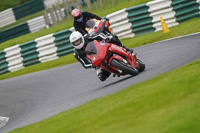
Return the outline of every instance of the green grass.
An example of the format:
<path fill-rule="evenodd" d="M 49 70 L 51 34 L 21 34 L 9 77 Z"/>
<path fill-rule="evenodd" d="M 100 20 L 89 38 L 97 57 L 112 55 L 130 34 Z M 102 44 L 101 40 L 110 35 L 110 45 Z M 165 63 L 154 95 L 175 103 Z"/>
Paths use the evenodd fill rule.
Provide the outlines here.
<path fill-rule="evenodd" d="M 11 131 L 11 133 L 59 133 L 129 133 L 199 133 L 200 129 L 199 123 L 200 121 L 200 101 L 200 88 L 199 90 L 200 82 L 200 60 L 196 61 L 170 72 L 162 74 L 150 80 L 137 84 L 125 89 L 104 97 L 93 100 L 75 108 L 63 112 L 40 122 Z"/>
<path fill-rule="evenodd" d="M 200 27 L 199 23 L 200 19 L 198 18 L 196 18 L 180 24 L 180 25 L 173 27 L 170 28 L 171 32 L 166 34 L 163 34 L 162 31 L 151 33 L 144 35 L 132 38 L 124 39 L 122 39 L 122 43 L 126 46 L 130 48 L 132 48 L 147 44 L 163 40 L 168 39 L 174 37 L 185 35 L 193 33 L 200 32 Z M 70 64 L 68 63 L 72 63 L 77 62 L 73 56 L 72 54 L 59 58 L 61 59 L 56 59 L 56 60 L 43 63 L 34 65 L 34 66 L 27 67 L 18 71 L 12 72 L 13 73 L 8 73 L 1 75 L 0 76 L 0 80 L 6 79 L 18 76 L 25 74 L 34 72 L 60 66 Z"/>
<path fill-rule="evenodd" d="M 57 32 L 63 30 L 73 27 L 73 23 L 72 19 L 66 19 L 64 22 L 58 25 L 54 26 L 49 29 L 45 29 L 41 31 L 24 35 L 17 38 L 15 38 L 11 40 L 9 40 L 0 44 L 0 50 L 2 50 L 9 47 L 19 44 L 21 44 L 28 41 L 33 40 L 39 37 L 49 34 Z M 102 17 L 114 12 L 122 9 L 125 8 L 140 4 L 145 3 L 152 0 L 139 0 L 135 1 L 121 0 L 115 0 L 117 1 L 117 5 L 113 6 L 115 7 L 113 8 L 112 0 L 104 0 L 104 8 L 99 7 L 96 2 L 92 5 L 93 9 L 92 13 L 96 14 Z M 16 24 L 18 24 L 22 22 L 24 22 L 28 20 L 27 18 L 31 18 L 39 16 L 43 13 L 41 12 L 38 13 L 30 16 L 29 16 L 18 21 L 20 21 L 19 23 L 17 20 Z M 84 12 L 85 11 L 89 10 L 87 8 L 83 8 Z M 11 26 L 9 26 L 5 27 L 7 28 Z M 3 27 L 1 30 L 4 29 Z M 12 26 L 14 25 L 10 25 Z"/>

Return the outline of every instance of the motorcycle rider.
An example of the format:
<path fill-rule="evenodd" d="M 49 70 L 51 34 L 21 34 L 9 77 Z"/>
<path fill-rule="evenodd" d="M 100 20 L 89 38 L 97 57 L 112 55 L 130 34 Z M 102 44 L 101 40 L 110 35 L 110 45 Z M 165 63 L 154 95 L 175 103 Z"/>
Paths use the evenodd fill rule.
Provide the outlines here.
<path fill-rule="evenodd" d="M 92 63 L 86 56 L 85 52 L 84 52 L 86 47 L 89 42 L 94 40 L 98 40 L 103 41 L 101 40 L 106 40 L 108 41 L 112 39 L 113 38 L 104 35 L 103 33 L 92 35 L 86 34 L 83 38 L 83 36 L 80 32 L 76 31 L 74 32 L 70 35 L 70 41 L 74 48 L 74 55 L 77 60 L 83 65 L 83 67 L 87 69 L 88 68 L 94 68 L 96 69 L 97 74 L 98 78 L 102 81 L 104 81 L 109 77 L 111 73 L 100 68 L 95 68 Z"/>
<path fill-rule="evenodd" d="M 72 9 L 72 15 L 74 19 L 73 25 L 76 31 L 78 31 L 83 35 L 87 34 L 87 31 L 85 30 L 86 26 L 85 28 L 86 22 L 90 19 L 94 19 L 101 20 L 101 17 L 98 16 L 94 14 L 87 12 L 82 12 L 78 9 L 74 9 L 73 11 Z"/>
<path fill-rule="evenodd" d="M 96 19 L 97 20 L 102 20 L 102 18 L 94 14 L 87 12 L 82 12 L 78 9 L 74 9 L 73 11 L 72 9 L 72 15 L 74 19 L 73 25 L 76 31 L 79 31 L 83 36 L 87 34 L 88 32 L 86 30 L 86 24 L 88 20 Z M 123 45 L 116 35 L 113 35 L 113 39 L 112 37 L 111 43 L 113 43 L 124 48 L 128 51 L 132 53 L 133 51 L 133 50 L 128 48 Z"/>

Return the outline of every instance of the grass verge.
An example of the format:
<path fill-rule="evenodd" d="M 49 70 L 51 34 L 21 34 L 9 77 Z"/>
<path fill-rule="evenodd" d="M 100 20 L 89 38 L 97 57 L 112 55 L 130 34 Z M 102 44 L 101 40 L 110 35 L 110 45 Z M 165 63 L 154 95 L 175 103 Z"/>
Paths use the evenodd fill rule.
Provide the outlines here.
<path fill-rule="evenodd" d="M 132 86 L 128 88 L 107 96 L 93 100 L 75 108 L 61 113 L 40 122 L 11 131 L 10 133 L 23 133 L 27 132 L 32 133 L 69 133 L 86 133 L 90 132 L 101 133 L 131 133 L 135 132 L 148 133 L 197 133 L 200 131 L 199 123 L 200 119 L 200 108 L 199 104 L 200 98 L 200 88 L 199 90 L 200 82 L 200 59 L 170 72 L 162 74 L 150 80 Z"/>
<path fill-rule="evenodd" d="M 200 18 L 196 18 L 185 22 L 180 24 L 180 25 L 173 27 L 170 28 L 171 32 L 166 34 L 163 34 L 162 31 L 151 33 L 144 35 L 132 38 L 124 39 L 122 39 L 122 43 L 126 46 L 130 48 L 132 48 L 147 44 L 163 40 L 175 37 L 189 34 L 193 33 L 200 32 L 200 26 L 199 24 Z M 3 75 L 0 75 L 0 80 L 6 79 L 18 76 L 25 74 L 43 70 L 64 65 L 66 65 L 72 63 L 77 62 L 73 56 L 72 54 L 65 56 L 55 60 L 39 64 L 37 64 L 33 66 L 27 67 L 18 71 L 10 73 L 7 73 Z"/>

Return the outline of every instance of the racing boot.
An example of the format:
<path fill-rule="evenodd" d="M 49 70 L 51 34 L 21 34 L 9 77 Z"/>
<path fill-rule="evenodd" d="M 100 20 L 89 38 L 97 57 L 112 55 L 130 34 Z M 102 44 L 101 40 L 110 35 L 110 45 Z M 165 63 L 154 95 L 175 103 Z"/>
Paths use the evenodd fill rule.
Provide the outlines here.
<path fill-rule="evenodd" d="M 104 81 L 109 77 L 111 73 L 104 70 L 98 67 L 99 68 L 96 68 L 97 75 L 99 79 L 103 82 Z"/>

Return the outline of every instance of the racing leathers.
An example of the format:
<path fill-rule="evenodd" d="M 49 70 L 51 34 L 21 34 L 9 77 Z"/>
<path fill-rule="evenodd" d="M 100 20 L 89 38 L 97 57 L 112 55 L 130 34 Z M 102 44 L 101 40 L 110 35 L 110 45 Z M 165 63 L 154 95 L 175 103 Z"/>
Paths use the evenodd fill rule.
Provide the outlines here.
<path fill-rule="evenodd" d="M 85 30 L 86 26 L 85 28 L 86 24 L 86 22 L 90 19 L 94 19 L 101 20 L 101 17 L 98 16 L 94 14 L 87 12 L 82 12 L 82 14 L 83 18 L 81 22 L 76 22 L 78 21 L 74 20 L 73 25 L 76 31 L 78 31 L 83 35 L 87 34 L 87 31 Z"/>

